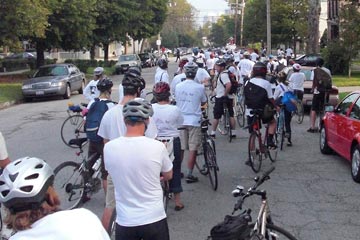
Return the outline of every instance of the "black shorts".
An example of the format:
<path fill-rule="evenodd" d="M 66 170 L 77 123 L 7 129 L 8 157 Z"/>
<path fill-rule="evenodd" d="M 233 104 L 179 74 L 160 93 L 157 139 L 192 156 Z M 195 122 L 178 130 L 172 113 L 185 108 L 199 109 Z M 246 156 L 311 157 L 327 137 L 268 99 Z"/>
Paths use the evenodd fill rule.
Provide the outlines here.
<path fill-rule="evenodd" d="M 318 112 L 322 110 L 324 106 L 325 97 L 325 93 L 323 92 L 318 93 L 320 94 L 313 94 L 312 104 L 311 106 L 311 110 L 314 111 Z"/>
<path fill-rule="evenodd" d="M 303 97 L 304 92 L 300 90 L 294 90 L 294 93 L 300 101 L 301 99 L 302 101 Z"/>
<path fill-rule="evenodd" d="M 233 99 L 227 98 L 228 97 L 216 98 L 215 96 L 215 104 L 213 110 L 214 118 L 219 120 L 224 113 L 224 105 L 223 107 L 224 101 L 227 105 L 227 106 L 229 113 L 230 117 L 234 117 L 233 104 Z"/>
<path fill-rule="evenodd" d="M 147 240 L 168 240 L 170 239 L 168 226 L 166 217 L 165 219 L 149 224 L 139 226 L 129 227 L 120 226 L 119 224 L 116 224 L 115 237 L 120 240 L 136 240 L 140 239 Z"/>
<path fill-rule="evenodd" d="M 103 154 L 104 143 L 102 142 L 99 143 L 90 141 L 89 140 L 88 157 L 89 157 L 93 155 L 94 154 L 96 155 L 89 164 L 90 164 L 91 167 L 100 156 L 101 158 L 101 179 L 106 180 L 108 175 L 108 173 L 105 168 Z"/>

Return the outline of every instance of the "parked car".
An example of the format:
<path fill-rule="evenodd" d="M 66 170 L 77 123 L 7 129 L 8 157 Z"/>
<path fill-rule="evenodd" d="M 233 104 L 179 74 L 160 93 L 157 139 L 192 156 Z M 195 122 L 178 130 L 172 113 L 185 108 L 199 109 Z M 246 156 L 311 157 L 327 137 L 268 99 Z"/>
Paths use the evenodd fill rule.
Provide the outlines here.
<path fill-rule="evenodd" d="M 20 53 L 15 53 L 10 55 L 4 58 L 7 59 L 35 59 L 37 58 L 36 53 L 27 52 L 24 52 Z"/>
<path fill-rule="evenodd" d="M 310 107 L 312 104 L 313 93 L 311 92 L 312 86 L 312 80 L 311 78 L 312 74 L 312 70 L 316 68 L 315 67 L 311 67 L 303 66 L 300 71 L 304 73 L 306 77 L 306 79 L 304 83 L 304 94 L 302 102 L 305 107 Z M 338 104 L 339 100 L 339 91 L 337 87 L 333 85 L 331 90 L 329 92 L 329 102 L 332 106 L 336 106 Z M 290 76 L 293 72 L 293 69 L 290 69 L 287 76 L 288 80 Z"/>
<path fill-rule="evenodd" d="M 356 91 L 347 95 L 336 107 L 330 106 L 326 108 L 326 112 L 321 122 L 320 137 L 320 149 L 323 154 L 328 154 L 334 151 L 351 163 L 351 173 L 353 180 L 360 183 L 360 109 L 360 91 Z"/>
<path fill-rule="evenodd" d="M 139 54 L 139 56 L 141 60 L 141 66 L 142 68 L 147 67 L 151 67 L 155 66 L 155 62 L 156 58 L 152 55 L 154 54 L 148 53 L 143 53 Z"/>
<path fill-rule="evenodd" d="M 129 69 L 129 67 L 137 66 L 140 70 L 141 72 L 141 61 L 140 57 L 136 54 L 129 54 L 125 55 L 120 55 L 119 59 L 115 66 L 115 70 L 116 74 L 121 74 L 125 72 Z"/>
<path fill-rule="evenodd" d="M 66 99 L 70 98 L 72 92 L 77 91 L 82 95 L 85 84 L 85 76 L 75 65 L 71 64 L 53 64 L 49 65 L 45 65 L 39 68 L 30 79 L 24 81 L 22 88 L 22 93 L 24 97 L 25 101 L 30 101 L 34 98 L 53 96 L 62 96 Z"/>
<path fill-rule="evenodd" d="M 321 58 L 320 54 L 309 54 L 307 55 L 301 55 L 301 56 L 296 58 L 295 61 L 297 63 L 303 66 L 311 66 L 316 67 L 317 60 Z"/>

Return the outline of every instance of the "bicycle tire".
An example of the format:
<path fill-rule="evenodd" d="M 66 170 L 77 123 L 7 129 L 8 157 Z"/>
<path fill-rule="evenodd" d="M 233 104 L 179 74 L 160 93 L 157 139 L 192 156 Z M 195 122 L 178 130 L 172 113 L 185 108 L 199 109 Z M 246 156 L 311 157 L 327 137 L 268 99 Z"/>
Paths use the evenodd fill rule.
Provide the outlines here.
<path fill-rule="evenodd" d="M 228 140 L 230 144 L 232 140 L 232 133 L 233 135 L 230 122 L 230 115 L 228 111 L 226 113 L 226 120 L 227 118 L 226 123 L 226 128 L 228 128 Z"/>
<path fill-rule="evenodd" d="M 281 133 L 280 148 L 280 150 L 283 150 L 283 147 L 285 139 L 285 135 L 284 128 Z"/>
<path fill-rule="evenodd" d="M 203 143 L 202 146 L 203 150 L 203 154 L 197 156 L 197 158 L 195 164 L 196 167 L 200 173 L 201 174 L 205 176 L 208 174 L 209 170 L 206 163 L 205 158 L 205 148 L 204 144 L 206 143 Z"/>
<path fill-rule="evenodd" d="M 262 162 L 262 156 L 260 143 L 258 134 L 256 132 L 252 132 L 250 135 L 248 145 L 248 156 L 250 161 L 250 165 L 253 171 L 256 173 L 260 171 Z"/>
<path fill-rule="evenodd" d="M 169 182 L 165 180 L 161 180 L 160 182 L 161 184 L 163 195 L 163 203 L 165 212 L 167 212 L 168 205 L 169 201 L 169 196 L 170 192 L 169 187 Z"/>
<path fill-rule="evenodd" d="M 63 123 L 61 127 L 61 138 L 64 143 L 68 146 L 72 148 L 77 148 L 77 146 L 73 146 L 69 145 L 69 141 L 72 139 L 77 138 L 86 138 L 86 133 L 84 130 L 84 124 L 85 122 L 83 118 L 80 114 L 76 114 L 76 115 L 69 116 Z M 83 144 L 84 146 L 88 141 Z"/>
<path fill-rule="evenodd" d="M 293 240 L 297 240 L 294 236 L 287 231 L 282 228 L 272 224 L 268 224 L 267 223 L 266 228 L 267 229 L 265 239 L 271 240 L 275 239 L 276 240 L 281 240 L 286 239 Z"/>
<path fill-rule="evenodd" d="M 245 121 L 245 109 L 242 103 L 238 102 L 237 103 L 236 110 L 236 114 L 237 122 L 239 126 L 240 127 L 244 127 Z"/>
<path fill-rule="evenodd" d="M 114 208 L 109 221 L 109 224 L 106 230 L 111 240 L 115 240 L 115 236 L 116 222 L 116 209 Z"/>
<path fill-rule="evenodd" d="M 304 116 L 304 108 L 302 103 L 300 99 L 297 103 L 297 109 L 295 113 L 297 118 L 297 123 L 300 124 L 303 122 Z"/>
<path fill-rule="evenodd" d="M 277 158 L 278 150 L 279 149 L 278 146 L 278 142 L 277 138 L 279 137 L 275 136 L 274 137 L 274 142 L 277 147 L 274 149 L 270 149 L 266 147 L 266 153 L 269 158 L 271 162 L 275 162 Z M 282 133 L 282 137 L 285 137 L 285 132 L 283 129 Z M 277 135 L 277 133 L 274 134 Z"/>
<path fill-rule="evenodd" d="M 206 153 L 206 162 L 208 170 L 208 174 L 212 188 L 215 192 L 217 190 L 218 186 L 218 178 L 217 174 L 218 168 L 216 160 L 216 155 L 214 150 L 210 144 L 207 141 L 206 150 L 204 148 L 204 153 Z"/>
<path fill-rule="evenodd" d="M 226 128 L 226 118 L 224 113 L 220 119 L 219 118 L 219 123 L 217 129 L 220 133 L 222 135 L 227 135 L 228 133 L 228 128 Z"/>
<path fill-rule="evenodd" d="M 79 168 L 80 164 L 70 161 L 68 162 L 64 162 L 62 163 L 54 169 L 55 178 L 54 183 L 54 187 L 60 199 L 60 204 L 61 202 L 60 208 L 63 210 L 73 209 L 79 207 L 82 203 L 85 193 L 85 187 L 86 181 L 84 176 Z"/>

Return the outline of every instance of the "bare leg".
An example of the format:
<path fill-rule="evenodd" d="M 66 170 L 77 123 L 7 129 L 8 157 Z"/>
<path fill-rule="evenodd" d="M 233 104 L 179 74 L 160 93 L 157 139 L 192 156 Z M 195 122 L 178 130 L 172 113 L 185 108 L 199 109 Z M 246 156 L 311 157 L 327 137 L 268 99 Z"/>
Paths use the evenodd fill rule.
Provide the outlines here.
<path fill-rule="evenodd" d="M 310 115 L 310 119 L 311 129 L 315 129 L 316 114 L 316 111 L 311 110 Z"/>
<path fill-rule="evenodd" d="M 191 171 L 194 167 L 196 160 L 197 153 L 196 149 L 195 151 L 191 150 L 193 151 L 189 151 L 189 156 L 188 165 L 188 169 L 191 169 Z"/>

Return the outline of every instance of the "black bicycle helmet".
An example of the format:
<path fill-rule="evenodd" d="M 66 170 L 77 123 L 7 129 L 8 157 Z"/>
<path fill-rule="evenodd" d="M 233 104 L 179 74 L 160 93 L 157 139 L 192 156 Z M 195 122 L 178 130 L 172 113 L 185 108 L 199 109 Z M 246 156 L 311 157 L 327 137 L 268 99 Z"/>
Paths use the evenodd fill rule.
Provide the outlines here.
<path fill-rule="evenodd" d="M 168 62 L 164 59 L 159 59 L 158 62 L 158 66 L 162 69 L 167 69 L 168 67 Z"/>
<path fill-rule="evenodd" d="M 109 91 L 113 87 L 113 83 L 111 79 L 107 78 L 99 80 L 98 84 L 97 82 L 97 87 L 100 92 Z"/>
<path fill-rule="evenodd" d="M 261 77 L 265 78 L 266 77 L 267 69 L 266 65 L 264 63 L 260 62 L 256 62 L 253 67 L 253 76 L 256 77 Z"/>
<path fill-rule="evenodd" d="M 215 65 L 219 66 L 226 67 L 226 65 L 227 65 L 225 60 L 224 59 L 220 59 L 216 61 Z"/>
<path fill-rule="evenodd" d="M 32 157 L 23 157 L 8 164 L 0 176 L 0 201 L 13 213 L 34 209 L 38 209 L 45 200 L 48 187 L 52 185 L 54 181 L 54 174 L 52 168 L 44 161 L 38 158 Z"/>
<path fill-rule="evenodd" d="M 184 69 L 185 69 L 185 73 L 186 77 L 193 79 L 195 78 L 198 68 L 199 68 L 197 64 L 193 62 L 187 62 L 189 63 L 185 64 Z"/>
<path fill-rule="evenodd" d="M 135 74 L 139 76 L 141 76 L 141 72 L 140 68 L 136 66 L 131 66 L 133 67 L 129 67 L 129 68 L 125 73 L 125 74 L 129 74 L 131 73 Z"/>
<path fill-rule="evenodd" d="M 123 113 L 124 119 L 128 119 L 132 121 L 138 122 L 139 121 L 143 121 L 147 119 L 153 115 L 153 110 L 151 104 L 147 101 L 143 99 L 139 98 L 137 98 L 126 103 L 123 108 Z"/>
<path fill-rule="evenodd" d="M 124 75 L 124 77 L 122 81 L 122 85 L 124 89 L 135 89 L 140 88 L 140 91 L 144 89 L 145 87 L 145 80 L 140 76 L 134 73 L 130 72 L 128 72 L 128 73 Z"/>

